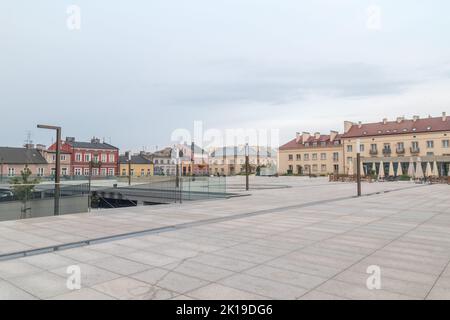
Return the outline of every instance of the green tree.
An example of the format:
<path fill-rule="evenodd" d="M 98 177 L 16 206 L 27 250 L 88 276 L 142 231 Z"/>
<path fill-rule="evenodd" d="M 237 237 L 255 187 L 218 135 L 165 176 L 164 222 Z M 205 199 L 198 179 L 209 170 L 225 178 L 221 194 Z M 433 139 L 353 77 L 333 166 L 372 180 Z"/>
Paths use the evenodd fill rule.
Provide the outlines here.
<path fill-rule="evenodd" d="M 25 219 L 23 218 L 31 217 L 31 207 L 28 207 L 28 202 L 31 198 L 34 191 L 35 186 L 39 183 L 39 179 L 35 178 L 31 179 L 31 170 L 26 166 L 21 173 L 20 177 L 14 177 L 11 181 L 11 185 L 12 191 L 16 199 L 22 202 L 22 206 L 21 210 L 20 219 Z"/>

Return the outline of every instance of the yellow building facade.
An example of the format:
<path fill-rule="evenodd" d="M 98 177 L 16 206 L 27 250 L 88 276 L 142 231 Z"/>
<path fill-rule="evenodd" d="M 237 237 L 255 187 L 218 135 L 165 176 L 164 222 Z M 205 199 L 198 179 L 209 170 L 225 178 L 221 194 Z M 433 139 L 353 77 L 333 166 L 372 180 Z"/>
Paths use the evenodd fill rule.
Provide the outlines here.
<path fill-rule="evenodd" d="M 280 174 L 312 175 L 325 175 L 333 173 L 343 173 L 343 151 L 341 141 L 341 135 L 336 131 L 331 131 L 329 135 L 323 135 L 317 132 L 312 135 L 309 132 L 297 133 L 296 138 L 279 148 L 278 159 Z"/>
<path fill-rule="evenodd" d="M 422 165 L 424 173 L 428 165 L 438 176 L 448 176 L 450 169 L 450 117 L 444 112 L 441 116 L 422 118 L 415 116 L 411 119 L 400 117 L 393 121 L 384 118 L 381 122 L 369 123 L 355 123 L 347 121 L 344 124 L 344 133 L 342 134 L 332 131 L 330 135 L 310 134 L 306 132 L 297 135 L 295 139 L 280 147 L 279 156 L 279 174 L 328 174 L 332 173 L 347 174 L 355 174 L 357 170 L 356 166 L 357 146 L 361 155 L 363 174 L 373 173 L 379 174 L 381 165 L 386 175 L 395 176 L 407 173 L 411 162 L 416 169 L 418 164 Z"/>
<path fill-rule="evenodd" d="M 131 176 L 136 177 L 146 177 L 154 175 L 154 166 L 151 160 L 148 159 L 141 155 L 133 155 L 129 163 L 127 156 L 120 156 L 119 161 L 119 171 L 121 176 L 129 176 L 130 174 L 129 170 L 131 169 Z"/>

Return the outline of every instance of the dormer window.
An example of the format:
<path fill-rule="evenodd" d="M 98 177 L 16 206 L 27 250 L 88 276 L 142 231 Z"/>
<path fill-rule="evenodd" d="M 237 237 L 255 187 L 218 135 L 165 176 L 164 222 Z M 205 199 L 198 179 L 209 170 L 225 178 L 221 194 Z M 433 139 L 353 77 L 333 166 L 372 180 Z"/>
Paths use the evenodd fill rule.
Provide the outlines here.
<path fill-rule="evenodd" d="M 433 127 L 429 126 L 428 125 L 427 130 L 431 130 L 432 128 Z"/>
<path fill-rule="evenodd" d="M 362 133 L 365 135 L 367 135 L 367 132 L 365 131 Z"/>
<path fill-rule="evenodd" d="M 413 128 L 412 131 L 416 131 L 416 128 Z"/>
<path fill-rule="evenodd" d="M 383 132 L 380 130 L 378 130 L 378 134 L 381 134 Z"/>
<path fill-rule="evenodd" d="M 405 128 L 404 127 L 403 132 L 407 132 L 407 128 Z"/>

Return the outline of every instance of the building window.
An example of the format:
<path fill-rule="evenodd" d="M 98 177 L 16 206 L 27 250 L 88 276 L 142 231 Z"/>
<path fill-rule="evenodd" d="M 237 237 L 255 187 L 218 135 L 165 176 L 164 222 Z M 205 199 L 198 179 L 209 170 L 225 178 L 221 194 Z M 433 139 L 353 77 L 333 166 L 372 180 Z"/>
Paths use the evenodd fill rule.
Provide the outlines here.
<path fill-rule="evenodd" d="M 371 151 L 375 151 L 376 153 L 377 149 L 377 144 L 371 144 Z"/>
<path fill-rule="evenodd" d="M 333 155 L 333 161 L 335 162 L 339 161 L 339 153 L 338 152 L 334 152 Z"/>
<path fill-rule="evenodd" d="M 108 175 L 110 176 L 114 176 L 115 172 L 114 168 L 109 168 L 108 171 Z"/>
<path fill-rule="evenodd" d="M 57 169 L 53 168 L 51 170 L 51 176 L 55 176 L 56 174 L 56 170 Z"/>
<path fill-rule="evenodd" d="M 312 169 L 313 172 L 317 172 L 318 170 L 318 165 L 317 164 L 313 164 Z"/>
<path fill-rule="evenodd" d="M 92 175 L 94 176 L 98 176 L 99 175 L 99 171 L 98 168 L 93 168 L 92 171 Z"/>
<path fill-rule="evenodd" d="M 79 153 L 78 152 L 75 156 L 75 158 L 77 162 L 81 162 L 82 158 L 82 155 Z"/>
<path fill-rule="evenodd" d="M 122 176 L 126 176 L 127 174 L 126 170 L 124 167 L 122 170 Z"/>
<path fill-rule="evenodd" d="M 291 161 L 293 160 L 293 155 L 291 154 L 288 155 L 288 160 Z"/>
<path fill-rule="evenodd" d="M 89 173 L 89 168 L 84 168 L 84 176 L 89 176 L 90 172 Z"/>
<path fill-rule="evenodd" d="M 321 146 L 324 147 L 326 147 L 326 142 L 321 142 Z"/>
<path fill-rule="evenodd" d="M 134 169 L 131 169 L 130 171 L 130 175 L 133 176 L 134 176 Z"/>
<path fill-rule="evenodd" d="M 443 148 L 449 148 L 450 142 L 450 140 L 443 140 L 442 143 Z"/>
<path fill-rule="evenodd" d="M 74 170 L 74 174 L 77 176 L 81 176 L 81 168 L 75 168 Z"/>
<path fill-rule="evenodd" d="M 52 155 L 52 161 L 56 161 L 56 155 Z"/>
<path fill-rule="evenodd" d="M 313 142 L 313 147 L 317 147 L 317 142 Z"/>
<path fill-rule="evenodd" d="M 301 160 L 301 155 L 299 154 L 296 155 L 296 160 L 299 161 Z"/>
<path fill-rule="evenodd" d="M 293 166 L 291 165 L 290 164 L 288 168 L 290 169 L 288 169 L 292 174 L 293 168 Z M 222 170 L 223 170 L 223 169 L 222 168 Z"/>
<path fill-rule="evenodd" d="M 67 175 L 67 168 L 62 168 L 62 174 L 63 176 Z"/>
<path fill-rule="evenodd" d="M 61 155 L 61 158 L 60 156 L 61 161 L 66 161 L 66 155 Z"/>
<path fill-rule="evenodd" d="M 431 141 L 427 141 L 427 148 L 434 148 L 434 141 L 430 140 Z"/>
<path fill-rule="evenodd" d="M 400 150 L 404 150 L 404 143 L 403 142 L 399 142 L 398 144 L 397 142 L 397 149 Z"/>
<path fill-rule="evenodd" d="M 102 168 L 101 170 L 101 174 L 102 176 L 106 176 L 107 172 L 106 168 Z"/>
<path fill-rule="evenodd" d="M 15 176 L 15 168 L 8 168 L 8 176 L 13 177 L 11 176 Z"/>
<path fill-rule="evenodd" d="M 313 153 L 312 156 L 312 160 L 317 160 L 317 153 Z"/>
<path fill-rule="evenodd" d="M 412 149 L 414 150 L 418 150 L 419 148 L 419 143 L 417 141 L 413 141 L 415 142 L 412 142 Z"/>
<path fill-rule="evenodd" d="M 305 161 L 309 161 L 309 154 L 304 154 L 304 159 Z"/>
<path fill-rule="evenodd" d="M 109 162 L 113 163 L 114 161 L 115 163 L 115 155 L 114 154 L 110 154 L 109 158 Z"/>
<path fill-rule="evenodd" d="M 326 160 L 326 153 L 321 153 L 321 160 Z"/>
<path fill-rule="evenodd" d="M 326 172 L 327 170 L 327 166 L 324 164 L 322 164 L 321 167 L 321 172 Z"/>
<path fill-rule="evenodd" d="M 89 154 L 85 154 L 85 162 L 90 162 L 91 160 L 91 155 Z"/>
<path fill-rule="evenodd" d="M 347 152 L 352 152 L 353 150 L 353 149 L 352 145 L 347 145 Z"/>
<path fill-rule="evenodd" d="M 350 165 L 352 164 L 353 160 L 353 158 L 351 157 L 347 157 L 347 164 Z"/>
<path fill-rule="evenodd" d="M 360 144 L 360 152 L 364 152 L 365 148 L 364 144 Z"/>
<path fill-rule="evenodd" d="M 105 163 L 106 161 L 107 163 L 107 155 L 106 154 L 102 154 L 101 157 L 101 162 Z"/>
<path fill-rule="evenodd" d="M 145 170 L 143 169 L 141 169 L 141 177 L 145 176 Z"/>
<path fill-rule="evenodd" d="M 44 168 L 38 168 L 38 172 L 37 175 L 41 177 L 44 176 Z"/>

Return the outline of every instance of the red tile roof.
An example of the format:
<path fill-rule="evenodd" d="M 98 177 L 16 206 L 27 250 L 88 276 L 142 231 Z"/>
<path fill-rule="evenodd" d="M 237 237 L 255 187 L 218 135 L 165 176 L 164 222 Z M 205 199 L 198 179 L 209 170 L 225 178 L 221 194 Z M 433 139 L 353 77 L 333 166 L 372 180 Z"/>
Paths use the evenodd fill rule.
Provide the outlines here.
<path fill-rule="evenodd" d="M 401 121 L 400 123 L 396 121 L 389 121 L 384 124 L 383 122 L 362 124 L 360 128 L 358 124 L 354 124 L 347 133 L 343 134 L 343 138 L 348 138 L 370 136 L 374 136 L 418 133 L 431 132 L 450 131 L 450 116 L 448 116 L 445 122 L 442 117 L 438 117 L 418 119 L 416 121 L 407 119 Z"/>
<path fill-rule="evenodd" d="M 313 143 L 316 142 L 318 143 L 317 147 L 322 147 L 320 142 L 326 142 L 326 147 L 335 146 L 334 144 L 335 143 L 330 141 L 330 135 L 321 135 L 319 139 L 316 139 L 314 135 L 311 135 L 309 139 L 307 141 L 303 141 L 303 137 L 300 138 L 299 142 L 296 141 L 296 138 L 281 146 L 280 146 L 279 150 L 285 150 L 302 149 L 313 148 Z M 338 134 L 335 139 L 335 141 L 340 139 L 342 135 Z M 307 142 L 308 141 L 309 145 L 308 147 L 303 144 Z"/>

